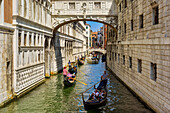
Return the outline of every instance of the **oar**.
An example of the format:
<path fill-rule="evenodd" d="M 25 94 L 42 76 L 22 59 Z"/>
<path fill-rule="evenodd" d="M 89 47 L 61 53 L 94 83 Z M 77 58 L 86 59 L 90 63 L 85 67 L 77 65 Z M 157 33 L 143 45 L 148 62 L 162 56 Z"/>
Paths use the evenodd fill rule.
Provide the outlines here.
<path fill-rule="evenodd" d="M 74 80 L 75 80 L 85 85 L 87 85 L 87 84 L 74 78 Z"/>
<path fill-rule="evenodd" d="M 100 81 L 93 85 L 89 88 L 83 92 L 82 93 L 82 94 L 86 92 L 90 89 L 95 85 L 102 81 L 101 79 Z M 108 77 L 110 75 L 107 75 L 104 79 Z"/>
<path fill-rule="evenodd" d="M 78 71 L 82 73 L 83 74 L 88 76 L 88 75 L 78 69 Z"/>

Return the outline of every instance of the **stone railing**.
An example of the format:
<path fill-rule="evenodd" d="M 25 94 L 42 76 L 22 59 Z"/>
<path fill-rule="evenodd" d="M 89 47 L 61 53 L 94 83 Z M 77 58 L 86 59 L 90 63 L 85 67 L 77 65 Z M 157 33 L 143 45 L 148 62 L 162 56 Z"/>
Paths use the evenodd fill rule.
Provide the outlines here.
<path fill-rule="evenodd" d="M 16 84 L 17 82 L 16 87 L 16 91 L 14 92 L 19 93 L 23 91 L 21 90 L 25 90 L 24 89 L 33 85 L 37 83 L 44 78 L 44 63 L 38 63 L 40 64 L 35 64 L 33 67 L 32 65 L 21 69 L 18 69 L 16 72 Z"/>

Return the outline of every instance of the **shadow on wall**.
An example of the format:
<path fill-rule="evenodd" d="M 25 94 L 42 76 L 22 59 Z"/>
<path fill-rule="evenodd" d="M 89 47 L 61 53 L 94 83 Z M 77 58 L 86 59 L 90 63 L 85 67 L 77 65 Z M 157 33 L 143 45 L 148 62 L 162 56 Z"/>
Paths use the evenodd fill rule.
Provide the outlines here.
<path fill-rule="evenodd" d="M 63 68 L 63 62 L 62 55 L 61 50 L 62 52 L 61 48 L 62 50 L 59 37 L 59 33 L 57 31 L 54 35 L 54 44 L 55 56 L 56 64 L 56 68 L 58 72 L 61 72 Z"/>

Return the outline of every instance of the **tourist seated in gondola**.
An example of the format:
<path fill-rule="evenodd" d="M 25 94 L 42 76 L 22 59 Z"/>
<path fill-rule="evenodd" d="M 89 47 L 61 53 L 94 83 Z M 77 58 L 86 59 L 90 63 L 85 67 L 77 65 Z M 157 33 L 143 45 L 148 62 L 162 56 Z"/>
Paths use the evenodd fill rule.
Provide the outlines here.
<path fill-rule="evenodd" d="M 98 99 L 99 95 L 99 93 L 97 89 L 97 87 L 94 92 L 92 94 L 92 99 L 95 99 L 93 100 Z"/>
<path fill-rule="evenodd" d="M 63 70 L 64 81 L 65 79 L 66 81 L 66 79 L 68 72 L 66 68 L 66 65 Z"/>
<path fill-rule="evenodd" d="M 74 69 L 74 73 L 76 76 L 77 72 L 77 69 L 75 65 L 73 69 Z"/>
<path fill-rule="evenodd" d="M 74 71 L 73 67 L 69 67 L 69 71 L 72 75 L 74 72 Z"/>
<path fill-rule="evenodd" d="M 105 91 L 101 89 L 101 91 L 99 93 L 99 101 L 101 101 L 104 97 L 106 93 Z"/>

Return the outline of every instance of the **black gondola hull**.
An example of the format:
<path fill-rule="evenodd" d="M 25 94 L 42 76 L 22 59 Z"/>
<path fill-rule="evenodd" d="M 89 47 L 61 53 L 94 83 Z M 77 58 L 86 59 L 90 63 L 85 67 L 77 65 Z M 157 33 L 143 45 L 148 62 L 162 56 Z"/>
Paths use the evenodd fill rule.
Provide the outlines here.
<path fill-rule="evenodd" d="M 91 97 L 89 97 L 89 99 L 86 101 L 83 101 L 84 106 L 85 110 L 88 110 L 97 108 L 103 106 L 105 106 L 107 102 L 107 88 L 106 87 L 102 89 L 106 91 L 106 95 L 105 96 L 102 100 L 94 102 L 95 101 L 88 102 L 90 101 L 87 101 L 90 100 Z M 83 98 L 83 100 L 84 100 L 84 99 Z"/>
<path fill-rule="evenodd" d="M 73 83 L 72 81 L 72 83 L 67 80 L 65 80 L 64 82 L 63 80 L 64 86 L 69 87 L 75 84 L 76 83 L 75 79 Z"/>
<path fill-rule="evenodd" d="M 84 106 L 85 110 L 87 110 L 94 109 L 99 107 L 104 106 L 106 105 L 107 99 L 105 97 L 105 99 L 97 103 L 84 102 Z"/>

